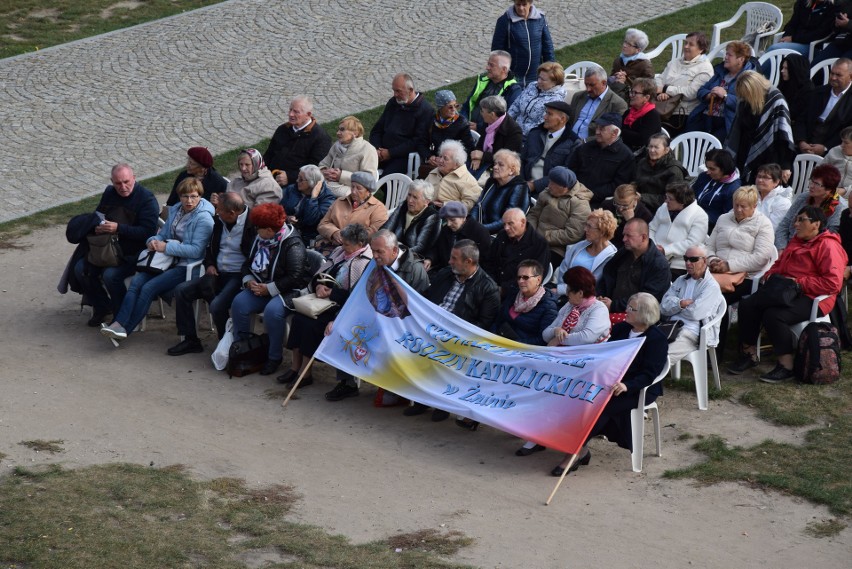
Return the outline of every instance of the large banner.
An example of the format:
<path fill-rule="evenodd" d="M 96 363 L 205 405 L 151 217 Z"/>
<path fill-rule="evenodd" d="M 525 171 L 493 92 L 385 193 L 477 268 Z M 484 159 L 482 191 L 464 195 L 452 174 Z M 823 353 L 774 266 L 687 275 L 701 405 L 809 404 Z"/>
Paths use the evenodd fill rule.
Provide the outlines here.
<path fill-rule="evenodd" d="M 391 271 L 371 263 L 335 321 L 331 335 L 326 337 L 315 354 L 316 358 L 375 385 L 409 399 L 478 421 L 522 438 L 568 453 L 576 454 L 610 397 L 610 387 L 620 380 L 645 340 L 640 338 L 608 343 L 570 347 L 545 347 L 520 344 L 480 329 L 433 304 L 418 294 Z"/>

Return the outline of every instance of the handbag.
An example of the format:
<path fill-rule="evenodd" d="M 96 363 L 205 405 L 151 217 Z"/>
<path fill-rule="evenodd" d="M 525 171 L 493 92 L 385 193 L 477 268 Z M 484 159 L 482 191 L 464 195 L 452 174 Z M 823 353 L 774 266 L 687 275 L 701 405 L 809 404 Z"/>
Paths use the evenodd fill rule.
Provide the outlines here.
<path fill-rule="evenodd" d="M 668 343 L 672 343 L 677 337 L 684 324 L 683 320 L 675 319 L 677 320 L 660 321 L 657 325 L 658 329 L 666 336 Z"/>
<path fill-rule="evenodd" d="M 734 292 L 735 288 L 745 281 L 747 274 L 746 272 L 737 272 L 733 273 L 711 273 L 712 275 L 719 285 L 722 293 L 730 293 Z"/>
<path fill-rule="evenodd" d="M 772 274 L 768 278 L 752 297 L 751 301 L 757 309 L 762 310 L 775 307 L 791 307 L 794 302 L 801 294 L 801 290 L 798 284 L 791 279 L 777 274 Z"/>
<path fill-rule="evenodd" d="M 154 275 L 159 275 L 163 273 L 176 265 L 178 261 L 177 258 L 162 252 L 145 249 L 138 255 L 136 267 L 137 271 Z"/>
<path fill-rule="evenodd" d="M 292 297 L 292 303 L 294 308 L 298 313 L 316 320 L 320 314 L 336 306 L 336 302 L 329 299 L 322 299 L 317 297 L 315 293 Z"/>
<path fill-rule="evenodd" d="M 684 94 L 670 95 L 665 101 L 655 100 L 655 107 L 660 116 L 661 120 L 667 120 L 671 118 L 680 105 L 684 97 Z"/>
<path fill-rule="evenodd" d="M 235 377 L 242 377 L 260 371 L 264 366 L 267 360 L 269 345 L 269 338 L 267 334 L 256 335 L 250 333 L 248 337 L 238 340 L 233 341 L 229 348 L 228 356 L 228 360 L 226 368 L 229 378 Z"/>
<path fill-rule="evenodd" d="M 118 266 L 122 263 L 123 257 L 122 251 L 118 240 L 118 236 L 113 234 L 101 234 L 99 235 L 87 235 L 87 239 L 89 246 L 89 250 L 87 254 L 87 261 L 92 265 L 98 267 L 114 267 Z"/>

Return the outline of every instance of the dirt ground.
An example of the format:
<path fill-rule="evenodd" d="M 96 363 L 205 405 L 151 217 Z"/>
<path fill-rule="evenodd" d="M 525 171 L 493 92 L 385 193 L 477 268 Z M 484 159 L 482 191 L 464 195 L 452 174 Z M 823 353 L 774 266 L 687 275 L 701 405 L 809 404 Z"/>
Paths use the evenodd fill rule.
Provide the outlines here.
<path fill-rule="evenodd" d="M 700 461 L 689 440 L 677 440 L 681 434 L 719 434 L 735 445 L 750 445 L 767 438 L 798 443 L 805 431 L 775 427 L 759 420 L 747 408 L 730 401 L 711 402 L 709 411 L 698 412 L 694 394 L 670 390 L 659 401 L 663 423 L 663 457 L 653 457 L 653 435 L 646 429 L 644 472 L 632 473 L 629 453 L 599 439 L 592 443 L 592 464 L 569 476 L 550 506 L 543 505 L 556 480 L 548 473 L 561 457 L 551 450 L 523 458 L 514 456 L 519 440 L 488 427 L 472 433 L 457 428 L 451 421 L 435 424 L 426 416 L 403 418 L 401 408 L 377 409 L 372 406 L 373 387 L 362 387 L 362 396 L 336 403 L 325 402 L 322 394 L 333 386 L 333 375 L 323 363 L 316 366 L 314 386 L 303 389 L 285 411 L 266 392 L 277 389 L 273 376 L 232 379 L 213 369 L 209 358 L 216 336 L 208 332 L 205 353 L 173 358 L 164 353 L 177 339 L 172 311 L 164 321 L 149 319 L 148 331 L 132 335 L 118 350 L 85 323 L 90 313 L 79 311 L 79 295 L 58 295 L 55 286 L 73 247 L 65 242 L 63 227 L 39 231 L 17 242 L 25 249 L 0 249 L 0 304 L 2 311 L 0 357 L 0 451 L 9 456 L 0 463 L 0 471 L 34 463 L 59 463 L 71 467 L 110 462 L 187 465 L 198 477 L 235 476 L 254 484 L 292 483 L 304 497 L 293 514 L 294 520 L 316 524 L 362 543 L 402 531 L 430 528 L 459 530 L 477 540 L 456 559 L 483 568 L 652 567 L 661 568 L 847 568 L 852 558 L 852 529 L 832 538 L 815 539 L 802 532 L 809 522 L 831 517 L 826 510 L 804 501 L 735 484 L 700 487 L 691 482 L 662 479 L 663 471 Z M 17 443 L 34 439 L 63 439 L 65 452 L 55 455 L 37 453 Z"/>

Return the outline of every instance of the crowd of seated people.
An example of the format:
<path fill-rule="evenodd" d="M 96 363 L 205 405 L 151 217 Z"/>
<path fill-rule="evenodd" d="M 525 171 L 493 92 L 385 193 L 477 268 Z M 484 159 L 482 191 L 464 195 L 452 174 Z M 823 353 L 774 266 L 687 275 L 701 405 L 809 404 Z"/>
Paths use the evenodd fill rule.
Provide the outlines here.
<path fill-rule="evenodd" d="M 708 40 L 700 31 L 687 34 L 682 57 L 668 63 L 660 74 L 644 52 L 650 41 L 641 30 L 629 29 L 610 73 L 599 67 L 586 71 L 581 92 L 566 94 L 562 64 L 555 62 L 544 16 L 527 0 L 516 0 L 498 26 L 486 68 L 461 106 L 452 90 L 438 90 L 431 102 L 406 72 L 392 77 L 392 96 L 369 133 L 354 115 L 339 121 L 335 143 L 318 123 L 310 97 L 296 96 L 265 152 L 249 147 L 238 154 L 236 174 L 229 183 L 213 166 L 213 157 L 205 147 L 191 147 L 157 229 L 157 203 L 125 163 L 116 166 L 98 209 L 101 221 L 89 233 L 116 235 L 126 256 L 117 267 L 96 267 L 78 250 L 68 276 L 94 307 L 90 322 L 117 346 L 135 331 L 157 296 L 174 295 L 180 341 L 166 352 L 175 356 L 204 351 L 191 306 L 198 299 L 207 300 L 220 339 L 230 314 L 237 338 L 249 334 L 259 313 L 271 342 L 262 375 L 274 374 L 291 351 L 290 366 L 278 381 L 293 384 L 371 259 L 398 272 L 430 301 L 480 327 L 527 344 L 565 346 L 645 335 L 657 347 L 633 367 L 593 433 L 616 433 L 623 445 L 624 404 L 661 369 L 657 313 L 686 322 L 685 330 L 667 352 L 672 363 L 697 347 L 699 327 L 722 302 L 741 302 L 741 350 L 730 371 L 738 374 L 756 365 L 755 344 L 761 324 L 769 331 L 779 365 L 762 379 L 772 382 L 789 379 L 792 347 L 788 325 L 807 316 L 815 296 L 829 294 L 818 310 L 827 314 L 850 271 L 852 230 L 845 195 L 852 181 L 852 83 L 852 44 L 835 35 L 824 51 L 839 50 L 825 86 L 808 88 L 806 56 L 785 57 L 777 89 L 762 75 L 748 43 L 731 41 L 717 66 L 707 59 Z M 683 129 L 716 135 L 722 147 L 706 152 L 700 173 L 694 179 L 674 155 L 657 106 L 676 96 Z M 782 310 L 758 296 L 748 301 L 755 280 L 764 281 L 779 274 L 800 284 L 796 305 Z M 409 172 L 408 158 L 414 152 L 423 160 L 401 203 L 390 209 L 376 195 L 379 175 Z M 304 287 L 339 304 L 316 320 L 294 313 L 283 300 L 288 293 Z M 159 275 L 135 273 L 135 257 L 142 249 L 174 255 L 178 264 Z M 789 188 L 795 157 L 802 154 L 826 157 L 811 172 L 807 190 L 791 196 Z M 501 41 L 518 35 L 520 21 L 536 32 L 535 62 L 516 61 L 518 46 Z M 796 2 L 797 11 L 778 46 L 798 49 L 808 43 Z M 325 398 L 336 402 L 359 394 L 353 378 L 338 373 L 338 384 Z M 308 274 L 307 250 L 320 252 L 327 261 L 317 275 Z M 718 330 L 723 352 L 728 317 Z M 573 465 L 587 464 L 589 454 L 584 449 Z M 414 405 L 406 414 L 418 415 L 426 409 Z M 527 444 L 519 455 L 541 450 Z M 287 341 L 285 320 L 292 319 Z M 439 409 L 432 419 L 447 418 Z"/>

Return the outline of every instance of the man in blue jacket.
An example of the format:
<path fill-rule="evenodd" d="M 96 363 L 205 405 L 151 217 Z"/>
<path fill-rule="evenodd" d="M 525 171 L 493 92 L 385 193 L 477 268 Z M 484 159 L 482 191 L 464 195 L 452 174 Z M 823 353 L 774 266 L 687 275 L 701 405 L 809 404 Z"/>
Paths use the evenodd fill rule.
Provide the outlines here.
<path fill-rule="evenodd" d="M 582 143 L 575 133 L 567 126 L 570 121 L 571 106 L 562 100 L 545 103 L 545 114 L 543 123 L 530 131 L 522 152 L 522 160 L 523 164 L 522 173 L 528 185 L 531 195 L 535 195 L 547 188 L 549 182 L 548 175 L 551 169 L 557 166 L 568 166 L 573 153 Z"/>

